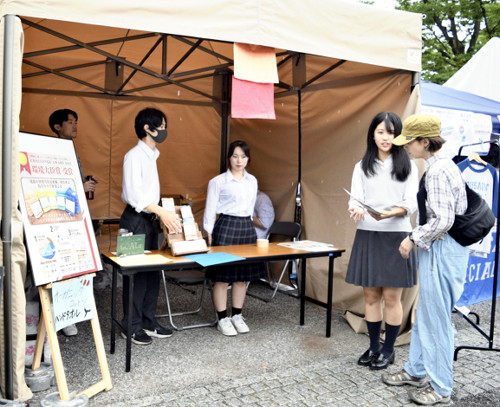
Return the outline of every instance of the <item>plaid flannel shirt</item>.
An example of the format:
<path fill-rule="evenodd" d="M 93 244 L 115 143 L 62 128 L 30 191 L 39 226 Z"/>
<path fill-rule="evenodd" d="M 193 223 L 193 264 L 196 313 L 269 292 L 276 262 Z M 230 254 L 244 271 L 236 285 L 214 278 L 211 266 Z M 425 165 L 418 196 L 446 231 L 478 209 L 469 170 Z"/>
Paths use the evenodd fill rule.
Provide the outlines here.
<path fill-rule="evenodd" d="M 440 238 L 452 227 L 455 218 L 455 214 L 464 214 L 467 208 L 467 201 L 464 183 L 460 170 L 452 160 L 439 157 L 435 155 L 427 159 L 428 169 L 426 173 L 425 183 L 427 194 L 426 204 L 427 216 L 427 223 L 421 226 L 417 226 L 412 232 L 412 237 L 416 245 L 425 249 L 429 250 L 433 241 Z"/>

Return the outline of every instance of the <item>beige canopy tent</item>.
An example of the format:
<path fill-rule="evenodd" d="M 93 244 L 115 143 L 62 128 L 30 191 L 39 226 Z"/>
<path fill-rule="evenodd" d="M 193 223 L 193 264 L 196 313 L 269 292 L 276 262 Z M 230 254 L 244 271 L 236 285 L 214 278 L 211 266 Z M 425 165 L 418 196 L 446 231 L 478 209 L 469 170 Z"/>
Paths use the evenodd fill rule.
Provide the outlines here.
<path fill-rule="evenodd" d="M 421 70 L 421 15 L 339 0 L 319 2 L 312 0 L 293 1 L 191 0 L 146 0 L 134 3 L 115 0 L 78 2 L 58 0 L 40 2 L 10 0 L 0 2 L 1 15 L 19 16 L 21 20 L 12 31 L 12 43 L 24 48 L 21 71 L 14 70 L 14 94 L 22 92 L 20 116 L 14 111 L 12 138 L 16 139 L 18 119 L 21 131 L 50 135 L 48 117 L 53 110 L 68 107 L 79 114 L 79 135 L 75 143 L 85 173 L 94 175 L 99 181 L 95 200 L 90 202 L 91 216 L 96 219 L 118 219 L 125 205 L 121 202 L 122 161 L 125 154 L 137 141 L 133 128 L 133 119 L 140 109 L 150 105 L 167 112 L 169 137 L 160 150 L 159 168 L 162 196 L 182 195 L 191 198 L 200 219 L 208 181 L 224 168 L 226 143 L 242 138 L 250 144 L 252 159 L 248 170 L 258 178 L 260 189 L 268 193 L 274 202 L 277 220 L 294 220 L 296 189 L 301 182 L 302 222 L 307 239 L 331 242 L 348 250 L 335 265 L 334 308 L 362 312 L 361 292 L 343 282 L 355 229 L 346 212 L 347 197 L 341 187 L 349 187 L 352 168 L 364 153 L 366 133 L 370 120 L 378 111 L 389 110 L 401 114 L 410 95 L 414 74 Z M 262 45 L 275 48 L 280 83 L 275 86 L 276 120 L 243 120 L 230 118 L 230 77 L 233 69 L 233 42 Z M 326 265 L 319 261 L 309 264 L 309 296 L 325 301 Z"/>

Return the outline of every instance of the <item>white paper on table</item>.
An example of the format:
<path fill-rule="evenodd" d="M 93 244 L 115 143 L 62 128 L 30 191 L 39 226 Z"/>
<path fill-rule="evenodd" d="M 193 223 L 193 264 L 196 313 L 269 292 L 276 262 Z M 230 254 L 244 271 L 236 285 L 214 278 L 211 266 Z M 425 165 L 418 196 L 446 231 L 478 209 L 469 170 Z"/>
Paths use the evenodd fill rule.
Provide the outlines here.
<path fill-rule="evenodd" d="M 303 240 L 299 241 L 287 242 L 277 244 L 281 246 L 288 247 L 294 249 L 308 251 L 312 252 L 327 251 L 331 250 L 334 247 L 333 244 L 326 243 L 313 241 L 309 240 Z"/>

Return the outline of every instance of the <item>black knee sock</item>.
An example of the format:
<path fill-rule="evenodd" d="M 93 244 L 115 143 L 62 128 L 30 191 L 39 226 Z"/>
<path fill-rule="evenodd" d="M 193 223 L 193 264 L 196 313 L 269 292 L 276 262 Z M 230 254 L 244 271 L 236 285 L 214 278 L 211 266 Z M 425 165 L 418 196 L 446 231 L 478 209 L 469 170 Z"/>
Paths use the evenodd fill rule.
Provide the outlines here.
<path fill-rule="evenodd" d="M 380 337 L 381 327 L 382 321 L 373 322 L 367 321 L 366 322 L 367 324 L 370 341 L 370 350 L 374 353 L 379 351 L 380 347 Z"/>
<path fill-rule="evenodd" d="M 220 321 L 221 320 L 227 317 L 227 310 L 222 310 L 224 311 L 217 311 L 218 320 Z"/>
<path fill-rule="evenodd" d="M 238 314 L 241 314 L 242 312 L 242 308 L 238 308 L 232 307 L 232 316 L 234 316 Z"/>
<path fill-rule="evenodd" d="M 400 327 L 400 325 L 394 326 L 396 325 L 391 325 L 386 323 L 385 326 L 386 330 L 385 331 L 385 341 L 381 352 L 383 353 L 385 357 L 389 356 L 393 353 L 394 349 L 394 344 L 398 335 Z"/>

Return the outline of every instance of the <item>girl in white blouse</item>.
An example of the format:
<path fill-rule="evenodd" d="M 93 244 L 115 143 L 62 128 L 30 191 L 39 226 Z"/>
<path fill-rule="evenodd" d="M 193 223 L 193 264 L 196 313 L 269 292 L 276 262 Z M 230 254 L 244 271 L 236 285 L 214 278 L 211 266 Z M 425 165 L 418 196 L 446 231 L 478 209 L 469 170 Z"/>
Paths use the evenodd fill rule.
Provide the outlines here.
<path fill-rule="evenodd" d="M 370 339 L 370 348 L 358 359 L 358 364 L 369 367 L 374 370 L 384 369 L 395 360 L 394 344 L 400 328 L 403 314 L 401 300 L 403 287 L 411 287 L 417 283 L 415 251 L 406 260 L 399 255 L 399 243 L 411 232 L 410 215 L 417 209 L 416 196 L 418 185 L 418 173 L 416 165 L 410 160 L 404 149 L 393 145 L 392 140 L 401 133 L 402 125 L 400 118 L 392 112 L 380 112 L 372 121 L 367 134 L 367 149 L 363 158 L 355 167 L 352 179 L 351 194 L 381 213 L 377 214 L 365 210 L 353 198 L 349 202 L 350 217 L 358 223 L 346 277 L 346 282 L 363 287 L 365 306 L 365 316 Z M 380 345 L 380 335 L 383 315 L 382 300 L 385 306 L 385 338 L 384 347 Z"/>
<path fill-rule="evenodd" d="M 256 233 L 251 219 L 253 212 L 257 194 L 257 179 L 249 173 L 245 169 L 250 160 L 250 149 L 245 141 L 234 141 L 229 147 L 228 154 L 229 170 L 209 180 L 203 225 L 208 235 L 208 245 L 218 246 L 256 243 Z M 246 295 L 246 282 L 256 280 L 265 277 L 265 269 L 262 263 L 242 266 L 225 266 L 209 269 L 208 272 L 214 282 L 213 297 L 218 316 L 218 331 L 227 336 L 234 336 L 238 333 L 248 333 L 249 329 L 242 315 L 242 310 Z M 231 283 L 232 317 L 227 316 L 227 291 Z"/>

